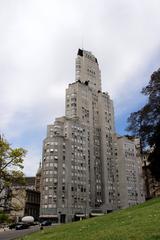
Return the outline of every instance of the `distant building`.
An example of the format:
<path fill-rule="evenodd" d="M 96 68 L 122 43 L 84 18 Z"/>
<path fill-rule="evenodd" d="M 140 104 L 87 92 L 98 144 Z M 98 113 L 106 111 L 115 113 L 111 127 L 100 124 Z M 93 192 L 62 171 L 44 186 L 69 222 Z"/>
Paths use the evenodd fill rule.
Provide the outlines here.
<path fill-rule="evenodd" d="M 11 190 L 9 188 L 5 188 L 1 191 L 0 196 L 0 210 L 5 212 L 6 213 L 10 212 L 9 211 L 10 201 Z M 2 181 L 0 184 L 3 184 Z"/>
<path fill-rule="evenodd" d="M 66 91 L 65 106 L 65 116 L 57 118 L 54 123 L 47 126 L 47 136 L 44 140 L 43 145 L 42 168 L 41 175 L 41 196 L 40 217 L 63 222 L 81 219 L 93 215 L 110 212 L 120 207 L 131 205 L 142 201 L 139 195 L 139 186 L 137 182 L 139 177 L 139 172 L 133 168 L 131 169 L 136 175 L 136 187 L 132 185 L 134 194 L 138 194 L 135 199 L 131 198 L 122 203 L 123 199 L 122 193 L 118 195 L 120 191 L 118 181 L 122 186 L 122 172 L 128 175 L 124 175 L 125 180 L 129 176 L 126 168 L 128 159 L 123 157 L 123 150 L 120 150 L 120 145 L 123 145 L 119 139 L 117 143 L 114 122 L 114 113 L 113 102 L 107 92 L 102 92 L 101 83 L 101 74 L 98 62 L 94 55 L 90 52 L 80 49 L 79 48 L 76 59 L 75 76 L 76 81 L 69 85 Z M 138 168 L 135 155 L 132 163 Z M 130 194 L 129 190 L 128 192 L 124 192 L 124 198 L 127 198 L 126 194 Z M 136 155 L 134 144 L 130 143 Z M 121 176 L 120 180 L 117 172 L 117 170 Z M 120 172 L 116 167 L 121 167 Z M 126 182 L 125 188 L 129 187 Z M 117 162 L 117 156 L 120 156 Z M 121 169 L 123 165 L 125 169 Z"/>
<path fill-rule="evenodd" d="M 118 200 L 118 207 L 121 208 L 125 208 L 139 203 L 144 202 L 145 198 L 144 187 L 144 181 L 142 173 L 142 165 L 140 153 L 138 145 L 137 145 L 139 140 L 136 138 L 121 137 L 117 137 L 117 157 L 116 161 L 117 165 L 117 178 Z"/>
<path fill-rule="evenodd" d="M 16 221 L 20 221 L 23 216 L 27 216 L 29 215 L 33 216 L 35 220 L 38 220 L 39 219 L 40 199 L 40 192 L 36 191 L 35 188 L 35 177 L 26 177 L 26 184 L 24 185 L 17 184 L 15 183 L 12 188 L 12 196 L 10 205 L 11 207 L 10 216 Z"/>
<path fill-rule="evenodd" d="M 24 212 L 24 216 L 33 216 L 35 220 L 39 220 L 40 203 L 40 192 L 38 192 L 34 190 L 26 189 L 26 196 L 25 205 Z"/>
<path fill-rule="evenodd" d="M 25 177 L 25 187 L 28 189 L 35 190 L 35 184 L 36 178 L 34 177 Z M 17 183 L 13 184 L 16 185 L 16 184 Z"/>

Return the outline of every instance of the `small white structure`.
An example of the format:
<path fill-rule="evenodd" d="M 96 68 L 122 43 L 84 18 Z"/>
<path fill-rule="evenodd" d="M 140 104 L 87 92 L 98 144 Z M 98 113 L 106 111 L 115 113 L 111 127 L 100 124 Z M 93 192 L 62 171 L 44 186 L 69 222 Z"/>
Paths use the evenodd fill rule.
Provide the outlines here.
<path fill-rule="evenodd" d="M 22 218 L 22 222 L 30 223 L 34 222 L 34 218 L 31 216 L 26 216 Z"/>

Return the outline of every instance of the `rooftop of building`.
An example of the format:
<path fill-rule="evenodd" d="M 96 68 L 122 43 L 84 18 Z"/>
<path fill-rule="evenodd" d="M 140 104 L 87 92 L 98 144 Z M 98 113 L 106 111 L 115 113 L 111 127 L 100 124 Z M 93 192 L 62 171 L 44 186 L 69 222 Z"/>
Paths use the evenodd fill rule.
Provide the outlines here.
<path fill-rule="evenodd" d="M 98 64 L 97 58 L 92 54 L 92 52 L 84 50 L 85 49 L 78 49 L 78 51 L 77 55 L 83 57 L 84 56 L 84 52 L 85 53 L 87 57 L 91 60 L 95 60 L 93 61 L 96 62 Z"/>

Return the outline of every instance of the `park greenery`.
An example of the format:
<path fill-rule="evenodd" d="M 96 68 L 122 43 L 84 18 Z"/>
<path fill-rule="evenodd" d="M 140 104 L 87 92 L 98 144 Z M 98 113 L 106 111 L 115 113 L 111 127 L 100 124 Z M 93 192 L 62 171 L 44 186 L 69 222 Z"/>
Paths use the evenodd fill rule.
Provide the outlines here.
<path fill-rule="evenodd" d="M 12 198 L 12 190 L 11 190 L 14 183 L 23 184 L 24 184 L 23 163 L 26 152 L 27 151 L 22 148 L 12 148 L 10 144 L 4 138 L 0 136 L 0 208 L 4 211 L 12 210 L 14 208 L 9 200 Z M 4 216 L 3 214 L 2 219 Z"/>
<path fill-rule="evenodd" d="M 89 219 L 67 224 L 64 224 L 59 226 L 55 226 L 41 230 L 32 234 L 26 236 L 20 239 L 27 240 L 81 240 L 160 240 L 160 198 L 155 198 L 144 203 L 127 209 L 115 211 L 115 212 L 98 217 L 91 218 Z"/>
<path fill-rule="evenodd" d="M 160 69 L 159 69 L 152 74 L 148 85 L 142 89 L 142 94 L 144 94 L 147 98 L 147 102 L 141 109 L 136 112 L 131 113 L 130 117 L 128 119 L 128 128 L 127 130 L 131 132 L 133 136 L 137 136 L 140 138 L 141 146 L 142 153 L 148 152 L 149 154 L 148 160 L 150 169 L 153 177 L 155 177 L 155 179 L 159 181 L 160 179 Z"/>
<path fill-rule="evenodd" d="M 3 213 L 5 212 L 1 210 L 0 213 L 0 224 L 5 223 L 9 223 L 10 221 L 9 220 L 9 216 L 5 213 Z"/>

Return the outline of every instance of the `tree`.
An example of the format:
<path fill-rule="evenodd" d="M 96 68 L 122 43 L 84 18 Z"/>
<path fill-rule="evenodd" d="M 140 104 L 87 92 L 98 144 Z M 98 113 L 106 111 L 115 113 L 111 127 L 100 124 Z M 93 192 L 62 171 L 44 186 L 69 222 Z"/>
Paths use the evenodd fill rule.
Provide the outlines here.
<path fill-rule="evenodd" d="M 144 107 L 142 107 L 139 111 L 132 113 L 128 119 L 128 126 L 127 130 L 132 132 L 132 134 L 137 136 L 140 138 L 142 150 L 144 151 L 148 148 L 150 149 L 150 153 L 148 159 L 149 163 L 149 167 L 153 176 L 154 176 L 156 180 L 160 180 L 160 69 L 156 70 L 151 76 L 149 83 L 146 87 L 142 89 L 142 94 L 143 94 L 148 97 L 148 100 Z"/>
<path fill-rule="evenodd" d="M 0 224 L 9 222 L 9 216 L 2 211 L 0 211 Z"/>
<path fill-rule="evenodd" d="M 6 209 L 9 207 L 7 203 L 8 201 L 11 197 L 12 193 L 11 188 L 14 182 L 15 183 L 22 183 L 24 182 L 23 165 L 24 158 L 26 154 L 26 150 L 22 148 L 15 148 L 13 149 L 9 143 L 3 138 L 0 135 L 0 206 L 2 209 Z"/>

